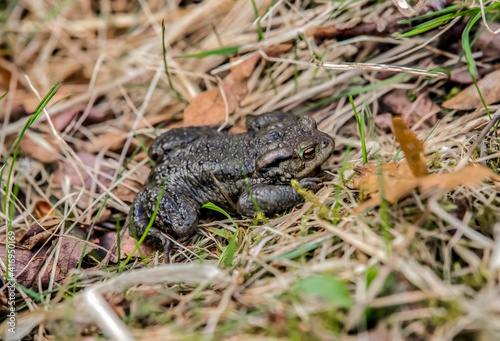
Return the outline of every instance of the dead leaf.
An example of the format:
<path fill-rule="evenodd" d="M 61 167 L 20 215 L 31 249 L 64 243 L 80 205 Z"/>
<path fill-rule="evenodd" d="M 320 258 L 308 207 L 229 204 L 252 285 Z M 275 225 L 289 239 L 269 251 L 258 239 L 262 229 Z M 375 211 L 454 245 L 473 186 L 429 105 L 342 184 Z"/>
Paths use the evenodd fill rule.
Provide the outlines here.
<path fill-rule="evenodd" d="M 30 136 L 24 136 L 20 143 L 20 147 L 27 155 L 44 163 L 52 163 L 58 161 L 57 155 L 61 152 L 58 144 L 54 140 L 54 139 L 45 135 L 37 134 L 30 134 Z"/>
<path fill-rule="evenodd" d="M 89 191 L 95 191 L 95 193 L 102 193 L 102 187 L 94 183 L 94 179 L 90 176 L 88 172 L 83 169 L 79 162 L 75 160 L 76 168 L 67 160 L 60 162 L 57 170 L 50 175 L 50 186 L 53 195 L 59 199 L 63 197 L 65 193 L 62 189 L 66 182 L 72 187 L 72 190 L 79 190 L 83 187 Z M 106 158 L 98 159 L 96 155 L 84 152 L 78 152 L 77 154 L 94 178 L 97 178 L 104 187 L 109 187 L 112 181 L 112 177 L 115 171 L 107 162 Z M 93 200 L 91 194 L 84 193 L 76 204 L 81 208 L 86 209 Z M 82 178 L 78 175 L 80 174 Z"/>
<path fill-rule="evenodd" d="M 340 27 L 337 25 L 332 25 L 320 27 L 314 27 L 307 30 L 307 34 L 314 37 L 315 39 L 320 40 L 332 39 L 343 40 L 362 35 L 366 35 L 387 36 L 401 29 L 408 27 L 408 25 L 397 23 L 404 18 L 400 16 L 392 16 L 391 18 L 378 20 L 373 22 L 365 23 L 367 22 L 356 23 L 347 27 Z"/>
<path fill-rule="evenodd" d="M 374 117 L 374 119 L 375 125 L 380 129 L 384 130 L 386 132 L 390 132 L 392 127 L 392 115 L 390 114 L 379 114 Z"/>
<path fill-rule="evenodd" d="M 385 195 L 386 199 L 391 202 L 394 202 L 398 200 L 403 196 L 407 195 L 409 186 L 410 192 L 415 186 L 415 180 L 417 179 L 411 172 L 407 162 L 405 161 L 399 163 L 391 162 L 379 166 L 371 164 L 366 164 L 361 168 L 355 169 L 361 174 L 353 179 L 353 187 L 360 190 L 360 197 L 362 201 L 370 197 L 374 198 L 374 194 L 378 194 L 380 181 L 379 177 L 383 176 L 383 182 L 386 188 Z"/>
<path fill-rule="evenodd" d="M 224 96 L 221 92 L 219 87 L 213 88 L 198 95 L 192 100 L 184 112 L 184 126 L 206 126 L 215 125 L 223 121 L 226 116 L 226 109 L 228 114 L 233 113 L 240 101 L 245 97 L 248 90 L 246 81 L 251 73 L 260 57 L 259 55 L 255 55 L 239 64 L 231 68 L 230 74 L 225 77 L 222 82 L 222 86 L 224 91 Z M 234 62 L 238 59 L 232 58 L 230 62 Z"/>
<path fill-rule="evenodd" d="M 394 90 L 382 98 L 382 104 L 393 113 L 401 115 L 406 122 L 411 126 L 420 121 L 424 117 L 431 112 L 435 112 L 437 114 L 439 111 L 439 107 L 431 100 L 427 94 L 420 94 L 413 103 L 407 98 L 405 90 Z M 421 129 L 428 129 L 434 126 L 437 121 L 436 115 L 432 115 L 422 124 L 418 127 Z"/>
<path fill-rule="evenodd" d="M 484 25 L 481 24 L 483 31 L 480 35 L 476 43 L 474 44 L 474 48 L 482 52 L 483 56 L 488 57 L 497 57 L 500 53 L 500 34 L 494 34 L 489 31 L 485 29 Z M 500 23 L 490 23 L 489 26 L 491 30 L 495 31 L 500 28 Z"/>
<path fill-rule="evenodd" d="M 230 68 L 230 73 L 223 79 L 222 84 L 223 93 L 222 94 L 219 86 L 199 94 L 191 100 L 184 112 L 184 126 L 213 126 L 225 120 L 226 114 L 230 114 L 235 111 L 239 104 L 246 96 L 248 91 L 247 82 L 261 56 L 256 54 L 247 59 L 242 62 L 236 64 Z M 289 43 L 282 46 L 272 46 L 264 51 L 269 55 L 276 56 L 290 48 Z M 231 58 L 231 62 L 236 62 L 239 58 Z"/>
<path fill-rule="evenodd" d="M 448 189 L 452 189 L 458 186 L 462 186 L 473 187 L 486 180 L 490 180 L 499 181 L 500 177 L 487 167 L 479 166 L 467 166 L 455 172 L 443 174 L 432 174 L 420 180 L 419 185 L 425 190 L 429 190 L 435 187 Z"/>
<path fill-rule="evenodd" d="M 477 90 L 474 83 L 463 90 L 454 97 L 442 103 L 442 106 L 449 109 L 466 110 L 472 110 L 483 106 Z M 477 83 L 486 104 L 489 105 L 500 101 L 500 69 L 490 73 L 478 81 Z"/>
<path fill-rule="evenodd" d="M 451 72 L 450 76 L 450 80 L 451 80 L 458 83 L 465 84 L 471 84 L 473 81 L 469 71 L 466 66 L 463 68 L 455 69 Z"/>
<path fill-rule="evenodd" d="M 126 140 L 129 135 L 125 132 L 120 132 L 112 131 L 100 135 L 96 138 L 91 141 L 88 141 L 82 144 L 81 150 L 91 154 L 97 153 L 103 150 L 117 151 L 122 149 Z M 137 147 L 133 142 L 131 148 Z"/>
<path fill-rule="evenodd" d="M 87 172 L 82 167 L 79 162 L 75 161 L 74 162 L 77 166 L 78 170 L 68 161 L 60 162 L 58 169 L 51 174 L 51 183 L 54 188 L 62 188 L 62 183 L 67 176 L 70 180 L 70 184 L 79 187 L 84 186 L 87 190 L 91 190 L 93 185 L 94 181 Z M 108 186 L 112 183 L 110 177 L 114 174 L 115 170 L 105 164 L 106 159 L 102 159 L 98 160 L 96 155 L 85 152 L 78 152 L 77 155 L 84 164 L 104 186 Z M 101 192 L 99 186 L 96 186 L 97 193 Z M 99 167 L 95 169 L 97 164 Z M 79 174 L 81 175 L 82 179 L 80 178 Z"/>
<path fill-rule="evenodd" d="M 105 248 L 109 253 L 110 249 L 112 251 L 110 260 L 115 263 L 119 262 L 118 261 L 118 252 L 116 247 L 117 239 L 117 232 L 113 231 L 106 233 L 99 238 L 99 245 Z M 133 238 L 126 232 L 120 239 L 120 259 L 122 260 L 127 258 L 136 246 L 137 240 Z M 156 249 L 144 243 L 142 243 L 139 248 L 140 248 L 143 257 L 148 257 L 156 252 Z M 137 249 L 132 257 L 141 257 L 141 254 Z"/>
<path fill-rule="evenodd" d="M 391 203 L 394 203 L 407 196 L 415 189 L 419 187 L 426 192 L 436 189 L 453 189 L 459 186 L 463 186 L 472 187 L 479 184 L 485 180 L 500 181 L 500 177 L 487 167 L 477 166 L 467 166 L 455 172 L 443 174 L 433 174 L 419 177 L 415 177 L 409 170 L 409 167 L 406 162 L 396 163 L 390 162 L 380 166 L 367 164 L 362 168 L 356 170 L 361 174 L 353 180 L 353 188 L 360 189 L 360 198 L 370 197 L 353 210 L 354 214 L 358 214 L 370 207 L 379 205 L 381 201 L 380 186 L 379 176 L 383 176 L 383 180 L 385 191 L 385 199 Z"/>
<path fill-rule="evenodd" d="M 22 285 L 29 288 L 36 287 L 39 281 L 44 289 L 48 286 L 55 265 L 55 274 L 54 278 L 55 282 L 60 282 L 67 276 L 69 272 L 77 266 L 84 250 L 86 233 L 83 229 L 74 228 L 70 234 L 64 235 L 54 239 L 52 243 L 49 243 L 36 250 L 35 249 L 29 250 L 23 249 L 24 245 L 20 244 L 16 245 L 16 281 Z M 60 247 L 59 256 L 56 262 L 52 259 L 49 263 L 44 272 L 40 273 L 45 264 L 48 253 L 55 245 L 60 240 Z M 0 259 L 5 263 L 6 248 L 6 244 L 0 243 Z M 94 249 L 94 245 L 88 244 L 83 255 L 86 255 Z M 0 269 L 0 273 L 5 276 L 4 269 Z M 97 240 L 93 238 L 89 241 L 92 243 Z M 26 242 L 30 241 L 29 237 Z M 34 245 L 41 243 L 39 242 Z"/>
<path fill-rule="evenodd" d="M 49 219 L 38 224 L 33 224 L 27 232 L 23 236 L 19 241 L 19 244 L 25 248 L 31 250 L 37 245 L 43 244 L 49 237 L 55 233 L 55 229 L 61 222 L 61 218 L 57 217 L 54 217 Z"/>
<path fill-rule="evenodd" d="M 46 217 L 48 215 L 52 217 L 54 217 L 56 213 L 52 210 L 51 212 L 52 206 L 49 202 L 48 202 L 44 200 L 40 200 L 35 203 L 35 210 L 36 214 L 39 219 Z"/>
<path fill-rule="evenodd" d="M 123 201 L 127 203 L 132 203 L 138 192 L 142 187 L 142 184 L 136 181 L 135 181 L 128 178 L 124 180 L 124 185 L 120 184 L 113 190 L 113 194 L 118 198 Z M 135 188 L 136 190 L 135 191 L 130 188 Z"/>
<path fill-rule="evenodd" d="M 396 139 L 404 153 L 408 162 L 409 167 L 412 173 L 417 177 L 426 175 L 428 174 L 426 160 L 425 162 L 424 144 L 416 136 L 414 132 L 412 132 L 401 118 L 393 118 L 392 121 Z"/>
<path fill-rule="evenodd" d="M 82 104 L 76 104 L 78 105 L 74 105 L 67 109 L 59 113 L 51 118 L 53 124 L 55 129 L 59 132 L 63 131 L 70 123 L 72 121 L 73 121 L 79 112 L 84 110 L 85 106 Z"/>

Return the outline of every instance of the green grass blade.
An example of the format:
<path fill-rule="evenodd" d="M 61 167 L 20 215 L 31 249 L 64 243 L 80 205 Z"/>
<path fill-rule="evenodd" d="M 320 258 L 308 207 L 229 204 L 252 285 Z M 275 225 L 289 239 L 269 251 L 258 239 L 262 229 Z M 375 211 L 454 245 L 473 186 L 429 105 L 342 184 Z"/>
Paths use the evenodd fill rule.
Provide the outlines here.
<path fill-rule="evenodd" d="M 3 211 L 6 217 L 8 216 L 7 229 L 7 233 L 12 233 L 12 221 L 13 207 L 7 212 L 7 205 L 9 201 L 10 195 L 8 194 L 12 178 L 13 178 L 13 172 L 19 150 L 19 144 L 25 132 L 35 121 L 41 114 L 45 107 L 57 92 L 60 86 L 60 82 L 57 82 L 42 100 L 28 120 L 22 130 L 18 133 L 18 137 L 6 155 L 5 162 L 9 159 L 9 155 L 14 151 L 11 161 L 6 183 L 4 200 L 3 205 Z M 3 178 L 3 174 L 6 167 L 6 163 L 4 163 L 1 168 L 0 173 L 0 186 Z M 9 263 L 9 258 L 6 254 L 6 267 L 8 270 Z M 9 239 L 7 239 L 6 246 L 7 251 L 9 248 Z M 13 196 L 18 188 L 15 185 Z M 6 273 L 6 278 L 9 279 L 8 271 Z M 4 94 L 2 98 L 6 95 Z"/>
<path fill-rule="evenodd" d="M 395 76 L 376 83 L 354 88 L 349 91 L 345 93 L 325 98 L 293 113 L 296 115 L 300 115 L 308 111 L 329 103 L 333 102 L 345 97 L 357 95 L 380 88 L 386 85 L 388 85 L 402 81 L 409 76 L 406 74 L 399 74 Z"/>
<path fill-rule="evenodd" d="M 442 15 L 457 11 L 461 6 L 459 5 L 454 5 L 445 8 L 441 10 L 434 12 L 432 12 L 419 16 L 398 21 L 399 24 L 407 24 L 413 22 L 413 21 L 422 20 L 430 17 Z"/>
<path fill-rule="evenodd" d="M 128 263 L 145 239 L 149 231 L 153 224 L 157 214 L 162 197 L 166 187 L 167 179 L 166 177 L 164 181 L 163 180 L 162 188 L 158 196 L 156 204 L 155 209 L 149 221 L 148 225 L 146 229 L 139 240 L 136 244 L 134 248 L 122 264 L 120 268 L 120 270 L 128 264 Z M 134 226 L 129 227 L 132 229 L 133 227 Z"/>
<path fill-rule="evenodd" d="M 230 215 L 224 210 L 218 206 L 212 203 L 207 203 L 202 206 L 202 208 L 204 208 L 212 210 L 222 214 L 228 218 L 232 223 L 235 227 L 237 230 L 239 227 Z"/>
<path fill-rule="evenodd" d="M 177 99 L 181 102 L 186 104 L 190 103 L 185 99 L 183 97 L 175 88 L 171 79 L 170 72 L 168 71 L 168 67 L 166 55 L 167 54 L 165 40 L 165 24 L 163 20 L 162 21 L 162 39 L 163 55 L 164 67 L 170 88 L 173 90 L 176 95 Z"/>
<path fill-rule="evenodd" d="M 238 45 L 234 46 L 224 47 L 217 49 L 205 51 L 199 53 L 186 55 L 182 55 L 174 58 L 204 58 L 208 56 L 215 55 L 224 55 L 222 56 L 237 54 L 239 49 L 242 45 Z"/>
<path fill-rule="evenodd" d="M 363 165 L 367 163 L 368 161 L 365 138 L 364 109 L 361 116 L 358 115 L 352 96 L 349 96 L 349 100 L 353 109 L 356 120 L 358 124 L 358 128 L 360 132 L 360 135 L 362 147 L 363 161 Z"/>
<path fill-rule="evenodd" d="M 471 29 L 474 25 L 481 17 L 481 13 L 477 13 L 476 15 L 469 20 L 462 34 L 462 47 L 464 54 L 465 59 L 470 73 L 473 77 L 477 77 L 477 69 L 475 61 L 472 55 L 471 46 L 469 38 Z"/>
<path fill-rule="evenodd" d="M 254 12 L 256 18 L 258 18 L 257 21 L 258 41 L 260 42 L 264 40 L 263 31 L 260 21 L 260 19 L 257 6 L 256 5 L 255 0 L 252 0 L 252 4 Z"/>
<path fill-rule="evenodd" d="M 238 241 L 239 227 L 230 215 L 224 210 L 218 206 L 212 203 L 207 203 L 202 206 L 202 208 L 210 209 L 217 212 L 222 214 L 228 218 L 232 223 L 235 226 L 236 230 L 233 234 L 227 245 L 224 249 L 220 257 L 218 263 L 219 267 L 223 262 L 226 267 L 231 267 L 233 263 L 234 253 L 236 252 L 238 245 Z"/>

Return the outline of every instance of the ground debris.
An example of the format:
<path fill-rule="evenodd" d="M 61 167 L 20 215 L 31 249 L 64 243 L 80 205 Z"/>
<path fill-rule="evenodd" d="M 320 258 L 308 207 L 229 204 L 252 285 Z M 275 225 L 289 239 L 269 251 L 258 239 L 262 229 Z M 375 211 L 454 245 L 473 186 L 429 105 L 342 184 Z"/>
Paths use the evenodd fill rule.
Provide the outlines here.
<path fill-rule="evenodd" d="M 257 63 L 261 58 L 260 54 L 255 54 L 246 59 L 232 58 L 230 62 L 235 64 L 230 68 L 230 72 L 222 81 L 221 85 L 201 93 L 191 100 L 184 112 L 184 126 L 205 126 L 216 125 L 225 120 L 226 116 L 234 112 L 246 95 L 248 91 L 247 82 L 253 71 Z M 272 57 L 278 56 L 292 47 L 288 44 L 282 44 L 284 45 L 272 46 L 265 50 L 266 54 Z"/>
<path fill-rule="evenodd" d="M 353 180 L 353 188 L 360 190 L 362 198 L 369 198 L 354 209 L 354 213 L 358 214 L 362 212 L 367 208 L 379 205 L 382 199 L 379 183 L 383 182 L 384 186 L 384 199 L 391 203 L 394 203 L 410 194 L 413 190 L 418 188 L 427 193 L 436 189 L 441 189 L 450 190 L 460 186 L 474 187 L 487 180 L 498 182 L 500 177 L 487 167 L 470 165 L 454 172 L 439 174 L 433 174 L 417 177 L 413 175 L 407 162 L 404 161 L 400 163 L 390 162 L 379 166 L 371 164 L 367 164 L 363 167 L 357 169 L 359 176 Z"/>
<path fill-rule="evenodd" d="M 442 106 L 449 109 L 468 110 L 472 110 L 482 106 L 482 102 L 476 87 L 473 83 L 455 96 L 447 101 L 443 102 Z M 479 88 L 486 104 L 489 105 L 500 101 L 500 70 L 496 70 L 488 74 L 477 82 Z"/>

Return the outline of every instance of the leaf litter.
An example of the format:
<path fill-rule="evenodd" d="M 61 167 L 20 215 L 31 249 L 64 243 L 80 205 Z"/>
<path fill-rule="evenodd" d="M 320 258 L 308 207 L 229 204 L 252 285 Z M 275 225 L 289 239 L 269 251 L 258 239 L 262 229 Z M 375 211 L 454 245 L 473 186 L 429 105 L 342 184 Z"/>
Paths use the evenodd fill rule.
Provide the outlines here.
<path fill-rule="evenodd" d="M 34 88 L 43 93 L 59 79 L 64 84 L 48 108 L 57 137 L 44 117 L 29 129 L 14 167 L 11 205 L 18 263 L 24 270 L 16 280 L 32 290 L 17 295 L 18 325 L 26 326 L 24 336 L 37 339 L 38 335 L 63 339 L 105 337 L 119 339 L 104 321 L 113 320 L 125 333 L 131 330 L 135 337 L 178 340 L 183 338 L 252 339 L 265 337 L 322 339 L 377 338 L 421 339 L 484 338 L 498 326 L 498 276 L 500 265 L 496 227 L 500 213 L 498 202 L 498 139 L 491 133 L 472 144 L 487 122 L 482 104 L 476 95 L 462 86 L 471 82 L 458 40 L 470 16 L 441 22 L 431 30 L 401 40 L 394 37 L 414 27 L 440 18 L 442 9 L 452 13 L 469 10 L 479 13 L 478 4 L 448 5 L 441 1 L 433 3 L 417 23 L 397 24 L 397 16 L 420 11 L 420 4 L 401 12 L 402 2 L 287 2 L 255 1 L 256 13 L 250 1 L 183 1 L 163 6 L 162 2 L 141 2 L 140 6 L 119 0 L 109 1 L 109 11 L 80 1 L 61 4 L 60 12 L 47 2 L 22 1 L 5 21 L 10 33 L 1 37 L 9 48 L 0 59 L 0 95 L 9 92 L 0 103 L 2 158 L 38 103 Z M 135 242 L 125 234 L 128 206 L 149 173 L 150 164 L 145 151 L 151 140 L 174 126 L 207 124 L 221 125 L 228 113 L 233 132 L 241 132 L 245 116 L 273 110 L 285 110 L 314 116 L 320 129 L 336 138 L 337 150 L 327 164 L 323 188 L 303 205 L 278 217 L 267 217 L 267 222 L 238 218 L 238 239 L 227 238 L 235 229 L 227 220 L 203 220 L 193 241 L 172 246 L 167 257 L 141 249 L 126 267 L 117 266 L 135 247 Z M 479 26 L 480 19 L 471 32 L 474 56 L 479 71 L 478 82 L 488 103 L 495 103 L 495 80 L 483 81 L 497 69 L 496 36 Z M 362 166 L 358 127 L 347 96 L 352 95 L 357 108 L 365 107 L 369 163 Z M 163 71 L 160 21 L 167 23 L 165 41 L 172 88 L 164 72 L 151 90 L 154 69 Z M 378 72 L 352 66 L 344 70 L 328 70 L 310 62 L 315 59 L 327 63 L 365 62 L 380 65 Z M 427 71 L 450 68 L 451 82 L 443 76 L 398 75 L 392 65 Z M 400 156 L 391 130 L 393 117 L 402 118 L 412 130 L 403 127 Z M 0 233 L 0 266 L 4 266 L 6 233 Z M 463 108 L 449 111 L 440 104 L 450 98 Z M 196 104 L 186 111 L 174 92 Z M 381 203 L 381 195 L 394 205 L 366 210 Z M 0 287 L 0 302 L 7 302 L 6 286 Z M 462 165 L 462 161 L 476 160 L 485 166 Z M 53 16 L 40 19 L 40 8 Z M 269 46 L 287 47 L 273 54 Z M 262 51 L 272 58 L 259 61 Z M 464 99 L 451 98 L 462 90 Z M 391 163 L 396 155 L 406 160 Z M 242 63 L 234 62 L 237 50 Z M 175 58 L 198 54 L 199 58 Z M 331 34 L 320 38 L 315 32 Z M 2 173 L 2 185 L 9 174 Z M 7 311 L 2 303 L 0 316 Z"/>
<path fill-rule="evenodd" d="M 395 203 L 407 196 L 418 188 L 427 193 L 440 189 L 451 190 L 459 186 L 477 187 L 482 182 L 486 180 L 500 182 L 500 176 L 487 167 L 471 165 L 449 173 L 428 174 L 427 164 L 424 151 L 424 145 L 408 127 L 402 119 L 398 118 L 392 119 L 396 140 L 400 145 L 406 157 L 405 161 L 399 163 L 391 162 L 380 165 L 367 164 L 357 169 L 358 175 L 353 181 L 353 188 L 360 190 L 360 197 L 368 199 L 354 209 L 354 213 L 358 214 L 369 208 L 380 204 L 383 199 L 391 203 Z M 382 182 L 384 196 L 381 195 L 380 186 Z"/>

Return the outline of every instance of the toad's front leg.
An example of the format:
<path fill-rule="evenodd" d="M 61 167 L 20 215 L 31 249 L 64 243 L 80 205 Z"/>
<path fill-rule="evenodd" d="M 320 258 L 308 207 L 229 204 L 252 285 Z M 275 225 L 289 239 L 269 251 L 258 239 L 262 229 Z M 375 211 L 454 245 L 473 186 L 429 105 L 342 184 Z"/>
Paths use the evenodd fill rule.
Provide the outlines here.
<path fill-rule="evenodd" d="M 304 202 L 304 198 L 290 185 L 278 185 L 258 184 L 251 187 L 251 194 L 248 189 L 243 192 L 238 201 L 237 206 L 238 213 L 244 216 L 253 216 L 257 211 L 257 206 L 264 214 L 269 215 L 282 212 L 300 203 Z M 318 178 L 304 178 L 299 182 L 302 187 L 307 187 L 317 191 L 318 184 L 322 180 Z"/>

